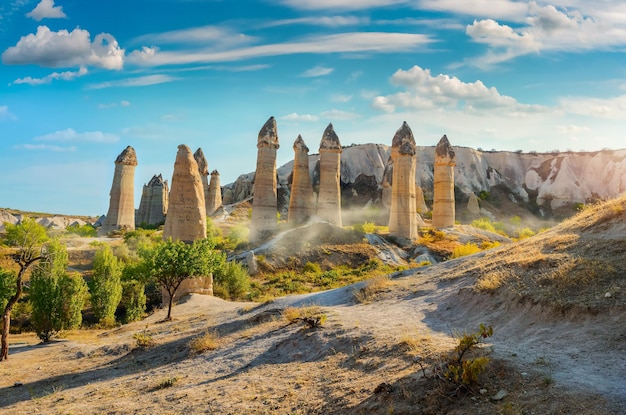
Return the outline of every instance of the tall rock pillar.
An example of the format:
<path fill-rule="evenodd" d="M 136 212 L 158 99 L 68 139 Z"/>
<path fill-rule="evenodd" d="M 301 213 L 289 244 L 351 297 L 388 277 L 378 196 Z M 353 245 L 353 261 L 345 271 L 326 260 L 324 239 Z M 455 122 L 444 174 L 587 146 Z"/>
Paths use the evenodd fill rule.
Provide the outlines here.
<path fill-rule="evenodd" d="M 198 166 L 199 173 L 201 178 L 205 202 L 206 212 L 206 216 L 210 215 L 208 205 L 209 197 L 208 164 L 202 149 L 198 148 L 194 154 L 194 158 Z"/>
<path fill-rule="evenodd" d="M 332 123 L 330 123 L 325 130 L 322 137 L 319 150 L 320 158 L 320 179 L 317 210 L 317 216 L 337 226 L 342 227 L 341 208 L 340 177 L 340 168 L 342 148 L 338 137 L 333 128 Z"/>
<path fill-rule="evenodd" d="M 308 154 L 309 150 L 300 134 L 295 141 L 293 146 L 294 152 L 294 157 L 293 172 L 288 214 L 288 223 L 292 225 L 298 225 L 308 220 L 313 214 L 314 200 L 311 180 L 309 170 L 309 163 Z"/>
<path fill-rule="evenodd" d="M 453 227 L 455 223 L 455 207 L 454 184 L 454 167 L 456 164 L 456 158 L 455 153 L 445 134 L 436 146 L 435 152 L 434 175 L 434 200 L 432 214 L 432 226 L 436 228 L 444 228 Z"/>
<path fill-rule="evenodd" d="M 197 239 L 206 238 L 206 213 L 204 193 L 202 181 L 197 164 L 189 147 L 185 145 L 179 145 L 172 178 L 168 211 L 163 231 L 163 240 L 170 238 L 187 242 L 191 242 Z"/>
<path fill-rule="evenodd" d="M 256 170 L 254 179 L 253 192 L 252 215 L 250 227 L 250 240 L 253 241 L 261 239 L 268 233 L 272 232 L 276 229 L 277 223 L 277 184 L 276 161 L 276 152 L 279 146 L 276 121 L 274 117 L 270 117 L 261 129 L 258 135 L 258 140 L 257 147 L 258 149 Z"/>
<path fill-rule="evenodd" d="M 127 146 L 118 156 L 115 161 L 115 168 L 112 186 L 110 193 L 110 202 L 108 211 L 105 220 L 98 233 L 101 236 L 107 235 L 109 232 L 119 230 L 135 230 L 134 185 L 134 174 L 137 163 L 136 153 L 132 146 Z"/>
<path fill-rule="evenodd" d="M 391 208 L 389 224 L 389 230 L 390 234 L 403 237 L 412 240 L 418 239 L 417 224 L 416 199 L 416 187 L 415 183 L 416 171 L 416 143 L 412 132 L 407 123 L 405 121 L 402 126 L 396 131 L 392 141 L 392 151 L 391 156 L 393 160 L 393 171 L 391 191 Z"/>
<path fill-rule="evenodd" d="M 220 175 L 217 170 L 213 170 L 210 175 L 209 190 L 208 194 L 207 209 L 207 215 L 213 214 L 222 204 L 222 198 L 220 180 Z"/>
<path fill-rule="evenodd" d="M 167 180 L 163 180 L 162 174 L 152 176 L 154 177 L 143 187 L 142 195 L 139 207 L 136 213 L 136 224 L 159 225 L 164 223 L 167 212 L 169 193 L 168 184 Z"/>

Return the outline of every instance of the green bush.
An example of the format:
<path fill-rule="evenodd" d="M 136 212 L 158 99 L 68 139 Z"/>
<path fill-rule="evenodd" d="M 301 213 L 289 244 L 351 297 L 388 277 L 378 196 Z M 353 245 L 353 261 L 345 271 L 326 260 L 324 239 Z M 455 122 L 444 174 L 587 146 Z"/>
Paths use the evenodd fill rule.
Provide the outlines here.
<path fill-rule="evenodd" d="M 476 253 L 482 251 L 475 243 L 469 242 L 465 244 L 457 246 L 453 249 L 452 256 L 451 254 L 450 259 L 458 258 Z"/>
<path fill-rule="evenodd" d="M 308 273 L 317 274 L 322 272 L 320 265 L 316 263 L 311 262 L 307 262 L 303 267 L 303 271 L 304 273 Z"/>
<path fill-rule="evenodd" d="M 235 261 L 226 262 L 214 272 L 214 294 L 217 287 L 217 292 L 223 296 L 227 293 L 227 299 L 235 300 L 236 299 L 243 299 L 250 290 L 250 279 L 246 268 L 241 264 Z"/>
<path fill-rule="evenodd" d="M 82 237 L 97 237 L 97 231 L 95 227 L 91 224 L 87 224 L 81 225 L 76 224 L 72 225 L 66 227 L 65 232 L 68 234 L 74 234 L 78 235 Z"/>
<path fill-rule="evenodd" d="M 122 281 L 122 296 L 120 304 L 124 311 L 123 322 L 128 323 L 140 320 L 144 316 L 146 308 L 146 300 L 145 287 L 142 282 L 136 280 Z"/>
<path fill-rule="evenodd" d="M 471 221 L 471 226 L 481 229 L 496 233 L 496 230 L 492 223 L 488 218 L 484 217 Z"/>
<path fill-rule="evenodd" d="M 94 315 L 102 327 L 111 327 L 115 325 L 115 312 L 122 298 L 122 285 L 121 281 L 122 267 L 117 258 L 114 256 L 110 247 L 106 245 L 96 252 L 93 265 L 93 277 L 90 286 L 91 300 L 91 304 Z"/>
<path fill-rule="evenodd" d="M 4 311 L 5 308 L 9 299 L 15 292 L 16 286 L 17 276 L 14 271 L 5 270 L 0 268 L 0 311 Z"/>

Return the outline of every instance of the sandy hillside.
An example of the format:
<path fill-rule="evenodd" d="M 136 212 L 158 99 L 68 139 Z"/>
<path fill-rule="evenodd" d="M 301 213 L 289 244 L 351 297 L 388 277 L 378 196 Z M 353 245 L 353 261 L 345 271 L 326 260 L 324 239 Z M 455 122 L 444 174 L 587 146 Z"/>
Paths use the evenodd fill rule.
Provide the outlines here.
<path fill-rule="evenodd" d="M 162 322 L 164 309 L 144 320 L 110 331 L 79 331 L 51 344 L 39 345 L 34 335 L 11 336 L 10 360 L 0 364 L 0 412 L 12 414 L 51 413 L 167 413 L 342 414 L 346 413 L 417 414 L 618 414 L 626 412 L 626 339 L 624 286 L 626 275 L 622 268 L 626 242 L 626 197 L 587 211 L 549 231 L 503 248 L 422 268 L 322 293 L 283 297 L 267 304 L 235 303 L 193 294 L 173 309 L 173 322 Z M 476 385 L 466 388 L 451 387 L 433 374 L 433 369 L 456 344 L 455 333 L 474 330 L 482 323 L 493 326 L 494 333 L 478 351 L 492 360 Z M 293 315 L 292 307 L 312 307 L 313 314 L 328 317 L 320 328 L 308 328 L 300 321 L 290 323 L 283 315 Z M 209 332 L 215 342 L 206 341 L 206 352 L 189 343 Z M 137 339 L 154 344 L 141 348 Z"/>

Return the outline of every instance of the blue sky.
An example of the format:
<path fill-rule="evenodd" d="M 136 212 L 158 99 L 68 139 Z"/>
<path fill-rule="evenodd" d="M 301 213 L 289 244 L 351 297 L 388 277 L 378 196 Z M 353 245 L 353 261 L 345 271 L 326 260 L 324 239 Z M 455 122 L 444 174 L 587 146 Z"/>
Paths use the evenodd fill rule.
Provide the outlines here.
<path fill-rule="evenodd" d="M 136 206 L 143 184 L 158 172 L 170 179 L 178 144 L 203 148 L 211 170 L 218 169 L 223 185 L 255 169 L 257 132 L 271 115 L 277 118 L 279 138 L 278 166 L 293 158 L 292 144 L 300 133 L 314 154 L 326 125 L 331 121 L 343 145 L 375 142 L 389 145 L 396 129 L 407 120 L 419 145 L 435 145 L 444 133 L 453 145 L 512 151 L 592 150 L 626 147 L 626 3 L 620 0 L 513 1 L 509 0 L 130 0 L 3 0 L 0 4 L 0 207 L 68 214 L 95 215 L 106 214 L 115 158 L 128 144 L 136 148 L 139 164 L 136 170 Z"/>

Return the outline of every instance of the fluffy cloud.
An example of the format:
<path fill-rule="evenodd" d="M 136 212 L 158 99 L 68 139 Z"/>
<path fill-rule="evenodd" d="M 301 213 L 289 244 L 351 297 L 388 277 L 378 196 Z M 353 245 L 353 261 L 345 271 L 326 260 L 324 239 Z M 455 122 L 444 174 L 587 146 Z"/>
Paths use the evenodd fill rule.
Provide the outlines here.
<path fill-rule="evenodd" d="M 40 136 L 34 138 L 34 141 L 59 142 L 83 142 L 106 143 L 113 143 L 119 141 L 119 136 L 99 131 L 87 132 L 79 133 L 71 128 Z"/>
<path fill-rule="evenodd" d="M 170 75 L 158 74 L 150 75 L 124 79 L 88 85 L 88 89 L 101 89 L 113 87 L 138 87 L 154 85 L 164 83 L 172 82 L 181 79 Z"/>
<path fill-rule="evenodd" d="M 13 147 L 17 149 L 34 150 L 38 150 L 58 152 L 72 152 L 77 150 L 77 146 L 68 146 L 66 147 L 53 145 L 43 144 L 22 144 L 24 145 L 15 146 Z"/>
<path fill-rule="evenodd" d="M 472 83 L 463 82 L 457 78 L 442 74 L 432 77 L 430 70 L 422 68 L 416 65 L 407 71 L 399 70 L 394 73 L 391 79 L 392 84 L 402 87 L 406 90 L 392 95 L 375 97 L 372 102 L 372 107 L 385 112 L 393 112 L 398 108 L 421 110 L 446 107 L 451 108 L 457 108 L 462 104 L 466 110 L 501 108 L 519 114 L 537 112 L 544 110 L 541 106 L 522 104 L 518 103 L 514 98 L 499 93 L 496 88 L 486 86 L 479 80 Z"/>
<path fill-rule="evenodd" d="M 67 16 L 63 11 L 61 6 L 54 6 L 54 0 L 41 0 L 41 2 L 30 12 L 25 15 L 37 21 L 40 21 L 45 18 L 66 18 Z"/>
<path fill-rule="evenodd" d="M 52 31 L 46 26 L 39 26 L 36 33 L 21 37 L 16 46 L 10 47 L 2 54 L 2 61 L 6 64 L 33 64 L 45 67 L 93 66 L 108 69 L 118 70 L 123 68 L 125 49 L 121 49 L 113 36 L 106 33 L 97 34 L 92 42 L 88 31 L 78 28 L 70 32 L 63 30 L 56 32 Z"/>
<path fill-rule="evenodd" d="M 301 75 L 304 77 L 316 77 L 328 75 L 333 72 L 334 69 L 321 66 L 316 66 L 306 71 Z"/>
<path fill-rule="evenodd" d="M 370 19 L 366 17 L 348 16 L 313 16 L 311 17 L 305 17 L 289 19 L 278 20 L 266 23 L 261 27 L 273 27 L 291 25 L 303 25 L 305 24 L 317 26 L 336 27 L 365 25 L 370 23 Z"/>
<path fill-rule="evenodd" d="M 255 40 L 255 38 L 241 33 L 238 33 L 227 28 L 209 25 L 207 26 L 197 27 L 166 32 L 143 35 L 135 39 L 135 43 L 168 44 L 187 44 L 196 43 L 209 44 L 213 47 L 231 47 L 237 45 L 249 43 Z"/>
<path fill-rule="evenodd" d="M 13 84 L 24 84 L 35 85 L 48 84 L 55 80 L 63 80 L 67 81 L 72 80 L 78 77 L 86 75 L 88 71 L 83 65 L 79 70 L 75 72 L 69 71 L 59 73 L 55 72 L 42 78 L 33 78 L 29 76 L 23 78 L 19 78 L 14 81 Z"/>
<path fill-rule="evenodd" d="M 308 114 L 302 114 L 292 113 L 281 117 L 281 120 L 290 121 L 297 121 L 314 122 L 319 120 L 319 117 L 314 115 Z"/>
<path fill-rule="evenodd" d="M 295 9 L 304 10 L 322 10 L 329 9 L 352 10 L 368 9 L 368 8 L 389 6 L 407 3 L 407 0 L 279 0 L 284 5 Z"/>

